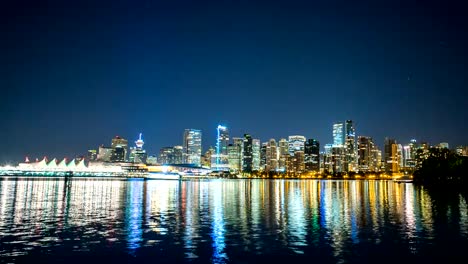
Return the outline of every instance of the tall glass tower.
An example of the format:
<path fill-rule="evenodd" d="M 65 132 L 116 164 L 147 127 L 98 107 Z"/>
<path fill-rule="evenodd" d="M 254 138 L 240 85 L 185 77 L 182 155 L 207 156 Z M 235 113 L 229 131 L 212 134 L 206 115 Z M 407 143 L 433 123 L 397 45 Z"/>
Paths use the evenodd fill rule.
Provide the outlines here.
<path fill-rule="evenodd" d="M 201 166 L 202 140 L 202 134 L 201 130 L 195 129 L 185 129 L 183 141 L 183 149 L 184 163 L 188 164 L 192 164 L 196 166 Z"/>
<path fill-rule="evenodd" d="M 216 152 L 214 156 L 212 158 L 212 166 L 211 164 L 212 169 L 219 171 L 229 171 L 228 147 L 229 143 L 229 135 L 228 130 L 226 126 L 218 125 L 217 130 Z"/>

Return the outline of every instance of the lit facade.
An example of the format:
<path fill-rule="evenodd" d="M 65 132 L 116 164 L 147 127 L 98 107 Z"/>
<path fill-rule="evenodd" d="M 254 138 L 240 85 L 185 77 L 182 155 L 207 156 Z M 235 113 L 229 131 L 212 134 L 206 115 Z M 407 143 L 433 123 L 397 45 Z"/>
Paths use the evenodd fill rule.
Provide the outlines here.
<path fill-rule="evenodd" d="M 201 166 L 202 143 L 202 134 L 201 130 L 193 129 L 185 129 L 183 140 L 184 163 L 187 164 L 192 164 L 196 166 Z"/>
<path fill-rule="evenodd" d="M 253 142 L 252 137 L 248 134 L 244 134 L 243 145 L 242 172 L 249 173 L 253 172 Z"/>
<path fill-rule="evenodd" d="M 260 171 L 260 158 L 261 144 L 259 139 L 253 139 L 252 142 L 252 148 L 253 166 L 253 171 Z"/>
<path fill-rule="evenodd" d="M 308 139 L 305 144 L 304 153 L 305 172 L 306 171 L 313 171 L 318 172 L 320 169 L 320 155 L 319 157 L 320 151 L 320 145 L 318 141 L 314 139 Z"/>
<path fill-rule="evenodd" d="M 217 130 L 216 153 L 212 157 L 211 166 L 212 170 L 221 171 L 229 171 L 228 147 L 229 141 L 229 133 L 227 127 L 219 125 L 218 124 Z"/>
<path fill-rule="evenodd" d="M 298 135 L 288 136 L 288 151 L 290 156 L 294 156 L 294 153 L 297 151 L 304 151 L 304 145 L 306 140 L 307 139 L 303 136 Z"/>
<path fill-rule="evenodd" d="M 265 171 L 277 171 L 278 167 L 278 154 L 277 145 L 275 139 L 270 139 L 266 147 L 266 166 Z"/>

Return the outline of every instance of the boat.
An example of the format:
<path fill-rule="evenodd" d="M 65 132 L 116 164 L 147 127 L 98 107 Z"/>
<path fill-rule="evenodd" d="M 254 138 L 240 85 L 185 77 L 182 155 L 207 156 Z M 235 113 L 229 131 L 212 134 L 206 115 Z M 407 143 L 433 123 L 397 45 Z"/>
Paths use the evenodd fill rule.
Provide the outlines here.
<path fill-rule="evenodd" d="M 146 179 L 153 179 L 172 180 L 179 180 L 181 179 L 181 175 L 179 173 L 175 172 L 148 172 Z"/>

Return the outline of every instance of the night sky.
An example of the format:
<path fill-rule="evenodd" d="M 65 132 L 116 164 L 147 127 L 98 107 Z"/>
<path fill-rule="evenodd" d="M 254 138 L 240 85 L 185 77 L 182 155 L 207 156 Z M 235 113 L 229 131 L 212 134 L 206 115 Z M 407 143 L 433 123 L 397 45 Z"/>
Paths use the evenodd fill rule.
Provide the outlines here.
<path fill-rule="evenodd" d="M 336 121 L 354 119 L 357 134 L 371 136 L 382 148 L 384 137 L 393 137 L 403 144 L 414 138 L 434 144 L 445 141 L 452 147 L 468 144 L 467 100 L 468 96 L 468 13 L 461 1 L 387 1 L 221 1 L 112 1 L 3 1 L 0 8 L 0 73 L 1 147 L 0 162 L 20 161 L 25 155 L 36 157 L 48 156 L 73 157 L 101 144 L 110 145 L 111 137 L 119 135 L 133 142 L 141 131 L 149 154 L 156 154 L 162 146 L 181 145 L 184 128 L 197 128 L 203 131 L 204 150 L 215 143 L 216 126 L 220 123 L 227 125 L 232 136 L 242 136 L 245 132 L 264 141 L 296 134 L 318 139 L 322 145 L 332 142 L 332 124 Z"/>

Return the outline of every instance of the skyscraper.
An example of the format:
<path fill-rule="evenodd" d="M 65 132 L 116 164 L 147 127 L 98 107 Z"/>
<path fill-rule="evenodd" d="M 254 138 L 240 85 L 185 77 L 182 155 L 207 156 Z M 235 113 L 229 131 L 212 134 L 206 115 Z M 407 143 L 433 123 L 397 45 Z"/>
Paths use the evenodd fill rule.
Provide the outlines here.
<path fill-rule="evenodd" d="M 287 167 L 287 162 L 289 155 L 289 147 L 288 142 L 285 138 L 281 138 L 278 142 L 278 151 L 279 155 L 278 160 L 278 170 L 282 172 L 286 172 L 287 170 L 286 165 Z"/>
<path fill-rule="evenodd" d="M 359 136 L 358 139 L 358 170 L 363 172 L 374 171 L 375 171 L 376 163 L 375 165 L 373 152 L 374 148 L 374 144 L 373 141 L 371 137 L 363 136 Z"/>
<path fill-rule="evenodd" d="M 288 151 L 290 156 L 294 156 L 294 153 L 297 151 L 304 151 L 304 145 L 306 140 L 307 139 L 303 136 L 298 135 L 288 136 Z"/>
<path fill-rule="evenodd" d="M 211 167 L 213 170 L 222 171 L 229 171 L 228 149 L 227 149 L 229 142 L 229 135 L 227 127 L 219 125 L 218 124 L 217 131 L 216 152 L 214 156 L 212 158 Z"/>
<path fill-rule="evenodd" d="M 342 122 L 338 122 L 338 123 L 333 124 L 333 145 L 337 146 L 340 145 L 344 145 L 345 143 L 345 127 L 343 123 Z"/>
<path fill-rule="evenodd" d="M 305 170 L 308 171 L 314 171 L 318 172 L 320 169 L 320 159 L 319 161 L 320 155 L 320 146 L 318 141 L 314 139 L 308 139 L 305 144 L 304 155 Z"/>
<path fill-rule="evenodd" d="M 202 134 L 201 130 L 193 129 L 185 129 L 184 135 L 183 139 L 184 163 L 189 164 L 191 164 L 197 166 L 201 166 L 202 140 Z"/>
<path fill-rule="evenodd" d="M 347 168 L 344 169 L 348 172 L 351 171 L 357 171 L 357 145 L 355 133 L 355 129 L 353 125 L 353 121 L 351 120 L 346 120 L 344 124 L 345 129 L 345 133 L 346 163 Z"/>
<path fill-rule="evenodd" d="M 121 136 L 116 136 L 112 139 L 111 143 L 111 147 L 115 150 L 114 153 L 112 160 L 113 161 L 123 162 L 127 160 L 128 142 L 129 141 L 125 139 L 120 137 Z"/>
<path fill-rule="evenodd" d="M 242 171 L 247 173 L 251 173 L 253 170 L 253 146 L 252 137 L 248 134 L 244 134 L 243 145 L 243 158 Z"/>
<path fill-rule="evenodd" d="M 384 150 L 384 154 L 385 170 L 388 173 L 392 173 L 399 172 L 399 167 L 400 159 L 398 156 L 398 146 L 395 139 L 385 138 Z"/>
<path fill-rule="evenodd" d="M 277 145 L 275 139 L 270 139 L 266 147 L 266 171 L 277 171 L 278 167 L 278 156 Z"/>
<path fill-rule="evenodd" d="M 253 139 L 252 142 L 252 147 L 253 165 L 253 171 L 259 171 L 260 169 L 260 147 L 261 149 L 260 140 L 258 139 Z"/>

